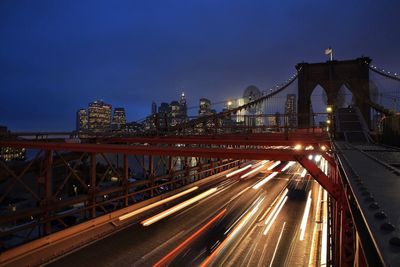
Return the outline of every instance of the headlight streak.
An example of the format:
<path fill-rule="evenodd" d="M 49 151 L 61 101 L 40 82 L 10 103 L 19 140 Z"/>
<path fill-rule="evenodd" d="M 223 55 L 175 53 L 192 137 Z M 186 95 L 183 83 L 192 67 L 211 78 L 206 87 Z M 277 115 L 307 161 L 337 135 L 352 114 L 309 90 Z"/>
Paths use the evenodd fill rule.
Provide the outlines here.
<path fill-rule="evenodd" d="M 277 201 L 275 199 L 274 203 L 273 203 L 274 207 L 271 212 L 267 219 L 266 219 L 264 224 L 267 225 L 271 220 L 277 210 L 284 200 L 287 195 L 288 191 L 287 187 L 282 193 L 280 197 L 279 197 Z M 274 205 L 274 204 L 276 201 L 276 205 Z"/>
<path fill-rule="evenodd" d="M 265 231 L 264 229 L 263 235 L 267 235 L 270 229 L 277 217 L 281 210 L 285 204 L 288 198 L 287 196 L 288 190 L 287 188 L 282 195 L 278 202 L 274 208 L 271 212 L 271 213 L 266 220 L 264 224 L 267 225 Z"/>
<path fill-rule="evenodd" d="M 274 172 L 272 173 L 262 180 L 254 185 L 253 188 L 253 189 L 257 189 L 256 190 L 260 188 L 263 185 L 269 181 L 278 174 L 278 172 Z"/>
<path fill-rule="evenodd" d="M 144 226 L 148 226 L 172 214 L 196 202 L 216 192 L 218 188 L 212 188 L 190 199 L 176 205 L 164 211 L 145 220 L 140 223 Z"/>
<path fill-rule="evenodd" d="M 284 172 L 285 171 L 294 164 L 296 163 L 293 161 L 289 161 L 281 171 Z"/>
<path fill-rule="evenodd" d="M 304 178 L 307 173 L 307 170 L 304 168 L 300 176 L 303 178 Z"/>
<path fill-rule="evenodd" d="M 267 168 L 268 171 L 269 169 L 269 171 L 273 169 L 281 163 L 281 161 L 276 161 L 276 162 L 272 164 L 272 165 Z"/>
<path fill-rule="evenodd" d="M 253 169 L 261 165 L 263 165 L 268 162 L 270 161 L 268 160 L 263 160 L 251 166 L 252 170 Z"/>
<path fill-rule="evenodd" d="M 252 209 L 251 211 L 247 213 L 233 229 L 232 231 L 220 245 L 213 251 L 211 255 L 206 258 L 201 264 L 200 267 L 204 267 L 209 265 L 211 262 L 221 250 L 225 248 L 225 247 L 240 231 L 255 214 L 259 208 L 264 199 L 264 196 L 262 199 L 258 198 L 257 203 Z"/>
<path fill-rule="evenodd" d="M 187 245 L 204 231 L 212 224 L 222 217 L 225 213 L 226 213 L 227 209 L 224 209 L 215 216 L 203 226 L 189 237 L 183 242 L 171 251 L 165 256 L 152 266 L 155 267 L 159 267 L 167 265 L 179 252 L 179 251 Z"/>
<path fill-rule="evenodd" d="M 192 192 L 198 189 L 200 187 L 196 186 L 179 193 L 167 198 L 161 200 L 138 209 L 123 215 L 118 218 L 120 222 L 121 221 L 131 217 L 153 208 L 161 205 L 175 199 Z"/>
<path fill-rule="evenodd" d="M 241 176 L 240 178 L 242 179 L 254 173 L 255 173 L 264 167 L 265 163 L 262 164 L 256 168 Z"/>
<path fill-rule="evenodd" d="M 247 169 L 251 167 L 253 165 L 251 164 L 248 165 L 244 167 L 234 171 L 226 175 L 227 178 L 228 176 L 228 178 Z"/>
<path fill-rule="evenodd" d="M 300 227 L 300 236 L 299 240 L 302 241 L 304 240 L 305 231 L 307 226 L 308 217 L 311 205 L 311 201 L 312 201 L 311 197 L 311 193 L 312 191 L 310 189 L 308 196 L 306 204 L 303 215 Z"/>
<path fill-rule="evenodd" d="M 276 246 L 272 257 L 271 260 L 269 267 L 271 267 L 273 264 L 274 259 L 276 255 L 277 250 L 281 239 L 282 237 L 283 232 L 286 224 L 286 222 L 284 222 L 279 236 L 278 239 L 277 244 Z"/>
<path fill-rule="evenodd" d="M 310 250 L 308 264 L 308 266 L 315 266 L 317 254 L 315 251 L 315 246 L 316 248 L 318 242 L 317 235 L 317 228 L 320 224 L 320 222 L 319 224 L 321 212 L 320 214 L 320 205 L 322 192 L 321 190 L 322 186 L 318 184 L 318 189 L 316 206 L 315 211 L 314 224 L 312 236 L 312 240 Z"/>
<path fill-rule="evenodd" d="M 322 206 L 323 212 L 322 234 L 321 249 L 321 255 L 320 262 L 321 266 L 326 266 L 327 260 L 327 249 L 328 235 L 327 216 L 327 199 L 328 201 L 327 191 L 325 190 L 323 190 L 323 202 Z"/>

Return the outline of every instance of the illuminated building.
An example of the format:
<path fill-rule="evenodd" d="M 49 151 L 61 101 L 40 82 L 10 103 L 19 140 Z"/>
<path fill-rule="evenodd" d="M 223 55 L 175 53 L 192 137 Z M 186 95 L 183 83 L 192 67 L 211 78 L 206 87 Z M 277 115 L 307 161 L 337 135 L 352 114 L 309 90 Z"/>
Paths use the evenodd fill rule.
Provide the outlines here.
<path fill-rule="evenodd" d="M 210 100 L 205 98 L 201 98 L 199 104 L 199 113 L 198 111 L 199 116 L 204 116 L 211 115 L 212 113 L 211 106 L 211 102 Z"/>
<path fill-rule="evenodd" d="M 126 118 L 125 109 L 123 108 L 115 108 L 114 110 L 112 122 L 111 127 L 113 131 L 125 131 L 126 129 Z"/>
<path fill-rule="evenodd" d="M 85 109 L 79 109 L 76 114 L 76 130 L 79 131 L 84 131 L 88 130 L 88 117 L 87 110 Z"/>
<path fill-rule="evenodd" d="M 5 147 L 1 147 L 0 150 L 0 160 L 7 162 L 15 160 L 25 160 L 26 156 L 26 152 L 25 148 L 17 148 Z M 7 128 L 6 126 L 0 126 L 0 136 L 2 135 L 6 135 L 10 133 Z"/>
<path fill-rule="evenodd" d="M 287 98 L 285 104 L 285 125 L 286 125 L 291 128 L 295 128 L 297 125 L 297 116 L 296 99 L 296 95 L 294 94 L 287 94 Z"/>
<path fill-rule="evenodd" d="M 153 100 L 151 108 L 151 114 L 153 115 L 157 113 L 157 105 Z"/>
<path fill-rule="evenodd" d="M 168 112 L 169 124 L 170 126 L 174 126 L 180 123 L 181 121 L 181 112 L 180 107 L 181 109 L 180 103 L 177 101 L 172 101 L 170 105 L 169 106 L 169 114 Z"/>
<path fill-rule="evenodd" d="M 181 97 L 179 102 L 180 106 L 181 119 L 184 120 L 186 120 L 187 116 L 187 107 L 186 98 L 184 92 L 182 92 Z"/>
<path fill-rule="evenodd" d="M 96 132 L 106 132 L 110 131 L 111 127 L 111 120 L 112 106 L 109 104 L 107 104 L 102 101 L 95 101 L 91 103 L 89 103 L 88 112 L 88 127 L 89 131 Z"/>

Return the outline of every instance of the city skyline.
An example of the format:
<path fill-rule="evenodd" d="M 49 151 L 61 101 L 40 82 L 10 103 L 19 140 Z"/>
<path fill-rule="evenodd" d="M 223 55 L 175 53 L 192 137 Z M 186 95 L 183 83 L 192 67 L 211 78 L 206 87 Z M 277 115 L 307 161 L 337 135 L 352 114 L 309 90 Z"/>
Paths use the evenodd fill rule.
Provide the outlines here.
<path fill-rule="evenodd" d="M 351 59 L 364 55 L 371 56 L 374 64 L 393 71 L 400 71 L 397 57 L 400 37 L 393 33 L 393 25 L 399 25 L 398 12 L 400 3 L 391 1 L 365 1 L 361 4 L 347 1 L 338 1 L 327 8 L 325 3 L 282 1 L 278 3 L 231 1 L 227 3 L 204 2 L 200 3 L 175 2 L 158 4 L 121 2 L 115 6 L 106 1 L 89 1 L 76 5 L 68 1 L 55 4 L 50 1 L 41 1 L 34 4 L 12 1 L 1 1 L 0 6 L 0 33 L 2 40 L 0 47 L 0 99 L 1 125 L 6 125 L 13 130 L 66 130 L 75 128 L 74 114 L 78 108 L 95 99 L 104 99 L 114 106 L 125 106 L 127 117 L 134 121 L 143 118 L 148 114 L 148 103 L 154 100 L 159 103 L 172 100 L 174 94 L 182 88 L 187 93 L 189 106 L 204 97 L 216 102 L 239 97 L 243 89 L 250 84 L 254 84 L 264 91 L 286 80 L 295 72 L 294 65 L 300 62 L 323 62 L 327 60 L 324 50 L 331 45 L 334 51 L 334 59 Z M 30 121 L 23 120 L 26 113 L 30 114 Z"/>

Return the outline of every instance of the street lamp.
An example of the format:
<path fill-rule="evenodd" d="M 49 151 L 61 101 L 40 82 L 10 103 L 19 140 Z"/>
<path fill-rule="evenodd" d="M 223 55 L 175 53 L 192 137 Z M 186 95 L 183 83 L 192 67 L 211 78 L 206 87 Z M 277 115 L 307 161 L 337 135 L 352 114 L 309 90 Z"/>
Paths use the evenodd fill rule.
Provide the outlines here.
<path fill-rule="evenodd" d="M 333 109 L 332 110 L 332 106 L 327 106 L 326 110 L 328 113 L 332 113 Z"/>

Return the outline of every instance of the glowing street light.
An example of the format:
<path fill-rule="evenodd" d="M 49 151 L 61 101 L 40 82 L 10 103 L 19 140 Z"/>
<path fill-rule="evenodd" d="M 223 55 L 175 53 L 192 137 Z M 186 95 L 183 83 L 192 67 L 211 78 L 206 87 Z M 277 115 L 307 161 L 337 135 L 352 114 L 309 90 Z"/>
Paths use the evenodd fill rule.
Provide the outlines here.
<path fill-rule="evenodd" d="M 331 121 L 329 118 L 326 122 L 327 122 L 328 125 L 329 123 L 330 125 Z"/>
<path fill-rule="evenodd" d="M 326 111 L 329 113 L 331 113 L 333 110 L 331 106 L 327 106 Z"/>

